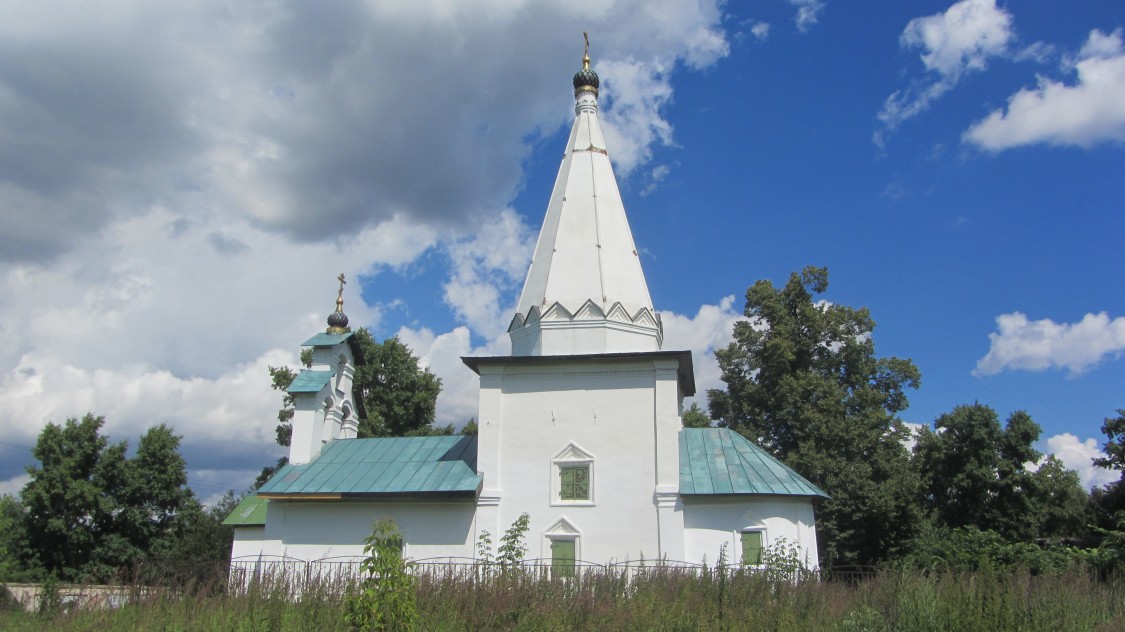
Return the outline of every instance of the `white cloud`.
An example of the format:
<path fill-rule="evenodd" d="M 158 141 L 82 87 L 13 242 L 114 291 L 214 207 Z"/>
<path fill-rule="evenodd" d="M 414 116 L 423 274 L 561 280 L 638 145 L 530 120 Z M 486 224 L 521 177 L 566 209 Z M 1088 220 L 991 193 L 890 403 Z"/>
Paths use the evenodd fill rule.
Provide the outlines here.
<path fill-rule="evenodd" d="M 1026 370 L 1039 371 L 1051 368 L 1066 368 L 1072 376 L 1086 371 L 1107 356 L 1119 356 L 1125 349 L 1125 317 L 1110 318 L 1107 313 L 1087 314 L 1077 323 L 1057 323 L 1049 319 L 1030 321 L 1023 313 L 1014 312 L 996 317 L 998 331 L 989 334 L 990 346 L 988 353 L 977 362 L 974 375 L 991 375 L 1006 370 Z"/>
<path fill-rule="evenodd" d="M 272 349 L 253 361 L 238 365 L 212 379 L 196 377 L 180 378 L 165 370 L 135 365 L 111 369 L 86 369 L 32 353 L 25 355 L 14 369 L 0 377 L 0 401 L 5 402 L 1 422 L 4 436 L 18 444 L 31 445 L 46 422 L 63 423 L 67 418 L 80 416 L 89 411 L 107 417 L 103 432 L 116 440 L 126 439 L 133 443 L 150 427 L 162 422 L 167 423 L 183 436 L 185 449 L 204 444 L 211 446 L 211 457 L 234 455 L 253 446 L 261 454 L 272 443 L 276 412 L 280 406 L 280 395 L 269 389 L 268 365 L 296 365 L 295 353 Z"/>
<path fill-rule="evenodd" d="M 619 79 L 612 94 L 623 107 L 664 103 L 671 90 L 666 71 L 679 60 L 696 69 L 708 66 L 728 52 L 719 3 L 627 0 L 593 6 L 539 5 L 531 9 L 500 0 L 453 11 L 440 0 L 395 5 L 344 0 L 325 7 L 290 1 L 244 4 L 234 9 L 218 0 L 180 6 L 124 0 L 111 10 L 77 11 L 70 2 L 45 1 L 0 7 L 0 186 L 0 204 L 14 220 L 0 240 L 0 258 L 26 260 L 55 256 L 83 236 L 154 202 L 185 213 L 207 207 L 300 240 L 326 240 L 400 216 L 432 228 L 465 230 L 470 220 L 506 205 L 517 189 L 530 135 L 551 133 L 568 120 L 566 80 L 578 65 L 581 30 L 592 31 L 596 64 L 628 63 L 647 83 Z M 649 129 L 669 126 L 658 111 L 644 107 L 645 123 L 620 127 L 625 172 L 646 155 L 644 144 L 670 139 Z M 655 89 L 662 94 L 656 101 L 630 91 Z"/>
<path fill-rule="evenodd" d="M 646 179 L 645 186 L 640 192 L 640 197 L 646 197 L 656 190 L 664 181 L 671 172 L 671 167 L 666 164 L 660 164 L 651 169 L 648 173 Z"/>
<path fill-rule="evenodd" d="M 799 31 L 806 32 L 818 23 L 820 13 L 825 9 L 825 3 L 820 0 L 788 0 L 789 4 L 795 6 L 797 10 L 794 20 Z"/>
<path fill-rule="evenodd" d="M 488 223 L 488 229 L 458 240 L 451 240 L 446 246 L 452 264 L 451 277 L 444 286 L 444 300 L 461 320 L 475 333 L 491 340 L 504 333 L 514 310 L 507 297 L 512 296 L 524 279 L 535 244 L 536 234 L 512 209 L 506 209 Z"/>
<path fill-rule="evenodd" d="M 964 140 L 990 151 L 999 151 L 1019 146 L 1041 143 L 1062 146 L 1070 145 L 1088 147 L 1100 142 L 1125 140 L 1125 48 L 1122 44 L 1122 30 L 1118 29 L 1108 36 L 1097 29 L 1091 32 L 1076 61 L 1068 63 L 1077 72 L 1077 82 L 1071 86 L 1040 76 L 1037 88 L 1022 88 L 1009 98 L 1006 111 L 999 108 L 974 124 L 964 133 Z"/>
<path fill-rule="evenodd" d="M 902 47 L 922 49 L 921 60 L 927 69 L 946 77 L 958 77 L 968 70 L 984 70 L 988 58 L 1006 53 L 1009 42 L 1013 36 L 1011 28 L 1011 15 L 996 6 L 995 0 L 963 0 L 954 4 L 944 13 L 910 20 L 900 37 Z"/>
<path fill-rule="evenodd" d="M 8 495 L 13 496 L 18 496 L 23 487 L 30 481 L 30 476 L 26 474 L 22 474 L 7 480 L 0 481 L 0 496 Z"/>
<path fill-rule="evenodd" d="M 278 394 L 268 388 L 267 364 L 294 363 L 297 344 L 322 327 L 335 297 L 335 275 L 348 273 L 345 308 L 354 326 L 378 326 L 382 319 L 378 300 L 363 297 L 360 278 L 417 264 L 422 254 L 444 248 L 453 267 L 426 291 L 431 304 L 439 295 L 474 334 L 489 339 L 506 325 L 505 295 L 522 280 L 533 234 L 507 207 L 520 189 L 527 153 L 572 118 L 569 79 L 580 63 L 582 29 L 591 31 L 594 62 L 605 80 L 603 111 L 619 169 L 625 174 L 649 161 L 654 144 L 672 143 L 673 131 L 662 110 L 673 96 L 669 70 L 678 64 L 706 69 L 729 51 L 718 1 L 626 0 L 587 6 L 488 2 L 467 9 L 438 0 L 403 3 L 336 2 L 323 6 L 291 1 L 231 4 L 217 0 L 178 5 L 122 0 L 93 12 L 71 2 L 0 4 L 0 212 L 6 228 L 0 235 L 0 434 L 30 444 L 44 424 L 91 411 L 107 416 L 107 432 L 133 441 L 149 425 L 167 420 L 181 434 L 194 481 L 199 470 L 231 470 L 213 462 L 240 451 L 239 466 L 270 461 Z M 469 350 L 469 329 L 433 336 L 435 367 Z M 449 382 L 447 418 L 469 411 Z"/>
<path fill-rule="evenodd" d="M 750 30 L 751 34 L 759 41 L 763 41 L 768 38 L 771 26 L 766 22 L 761 21 L 754 23 Z"/>
<path fill-rule="evenodd" d="M 1048 453 L 1055 455 L 1067 468 L 1077 472 L 1084 487 L 1090 489 L 1112 483 L 1120 478 L 1121 472 L 1093 466 L 1092 459 L 1106 456 L 1098 447 L 1097 441 L 1092 438 L 1081 440 L 1076 436 L 1070 433 L 1063 433 L 1047 438 Z"/>
<path fill-rule="evenodd" d="M 900 45 L 904 48 L 921 50 L 920 59 L 930 76 L 913 82 L 906 90 L 893 92 L 885 101 L 877 116 L 884 128 L 876 132 L 874 141 L 881 145 L 886 133 L 925 110 L 937 99 L 954 87 L 967 72 L 984 70 L 990 58 L 1008 54 L 1010 42 L 1014 39 L 1011 14 L 996 6 L 995 0 L 963 0 L 954 4 L 943 13 L 911 19 L 900 36 Z"/>
<path fill-rule="evenodd" d="M 602 101 L 609 106 L 599 114 L 609 153 L 619 177 L 627 177 L 640 165 L 651 159 L 653 147 L 658 144 L 670 145 L 674 142 L 672 125 L 661 115 L 661 109 L 671 100 L 672 92 L 667 76 L 671 70 L 670 66 L 638 62 L 632 59 L 623 61 L 609 61 L 598 64 L 597 69 L 604 85 Z"/>
<path fill-rule="evenodd" d="M 337 275 L 344 270 L 352 278 L 345 292 L 346 311 L 357 324 L 378 324 L 379 313 L 360 299 L 356 273 L 367 274 L 412 260 L 434 243 L 434 233 L 396 219 L 362 231 L 341 243 L 290 243 L 281 236 L 257 230 L 245 222 L 201 216 L 188 220 L 160 207 L 141 215 L 114 223 L 51 263 L 0 266 L 0 367 L 14 367 L 26 353 L 40 359 L 52 358 L 84 370 L 137 365 L 166 369 L 175 375 L 212 377 L 238 363 L 250 361 L 272 345 L 299 343 L 311 331 L 318 329 L 334 306 Z M 214 234 L 237 235 L 240 251 L 214 247 Z"/>

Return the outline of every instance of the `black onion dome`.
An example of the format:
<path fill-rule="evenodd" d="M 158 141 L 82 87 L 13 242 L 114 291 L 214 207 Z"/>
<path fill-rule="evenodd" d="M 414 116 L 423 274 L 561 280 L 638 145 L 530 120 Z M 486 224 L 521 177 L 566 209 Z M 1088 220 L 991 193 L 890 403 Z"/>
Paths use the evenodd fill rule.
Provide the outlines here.
<path fill-rule="evenodd" d="M 327 322 L 331 328 L 346 329 L 349 321 L 347 316 L 340 310 L 329 315 Z"/>
<path fill-rule="evenodd" d="M 573 86 L 576 93 L 585 88 L 590 89 L 597 95 L 600 84 L 598 74 L 588 67 L 584 67 L 575 74 L 573 78 Z"/>

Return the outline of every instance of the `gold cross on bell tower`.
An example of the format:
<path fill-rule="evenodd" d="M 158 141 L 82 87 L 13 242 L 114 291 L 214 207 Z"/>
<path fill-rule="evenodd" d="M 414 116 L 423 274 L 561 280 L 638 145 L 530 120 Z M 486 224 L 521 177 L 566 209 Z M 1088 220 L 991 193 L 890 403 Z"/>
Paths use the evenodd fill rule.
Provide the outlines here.
<path fill-rule="evenodd" d="M 336 301 L 336 311 L 328 317 L 329 328 L 325 331 L 330 334 L 337 334 L 351 332 L 348 326 L 348 318 L 343 312 L 343 290 L 346 283 L 345 277 L 342 272 L 337 278 L 339 283 L 338 294 Z"/>

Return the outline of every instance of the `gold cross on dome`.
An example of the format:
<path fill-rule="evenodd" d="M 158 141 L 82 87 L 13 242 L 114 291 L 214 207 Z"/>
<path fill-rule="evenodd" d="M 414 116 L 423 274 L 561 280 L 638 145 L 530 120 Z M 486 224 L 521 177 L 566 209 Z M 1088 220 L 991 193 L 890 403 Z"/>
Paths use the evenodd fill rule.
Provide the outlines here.
<path fill-rule="evenodd" d="M 338 298 L 342 298 L 343 287 L 346 283 L 345 277 L 342 272 L 337 279 L 340 285 L 339 284 Z"/>

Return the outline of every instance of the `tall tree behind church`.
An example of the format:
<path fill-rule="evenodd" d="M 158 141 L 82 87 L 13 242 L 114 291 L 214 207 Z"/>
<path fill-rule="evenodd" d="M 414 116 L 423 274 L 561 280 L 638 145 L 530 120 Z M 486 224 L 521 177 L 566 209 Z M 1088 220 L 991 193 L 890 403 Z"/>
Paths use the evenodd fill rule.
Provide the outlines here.
<path fill-rule="evenodd" d="M 716 353 L 727 390 L 712 389 L 708 394 L 712 418 L 760 444 L 832 496 L 816 512 L 823 565 L 873 563 L 894 556 L 913 534 L 921 515 L 914 499 L 919 485 L 903 442 L 909 433 L 897 415 L 909 405 L 905 390 L 920 385 L 920 372 L 909 359 L 876 357 L 872 335 L 875 325 L 867 308 L 854 309 L 815 298 L 828 289 L 828 269 L 808 266 L 779 289 L 767 280 L 757 281 L 746 293 L 745 321 L 735 323 L 733 343 Z"/>

